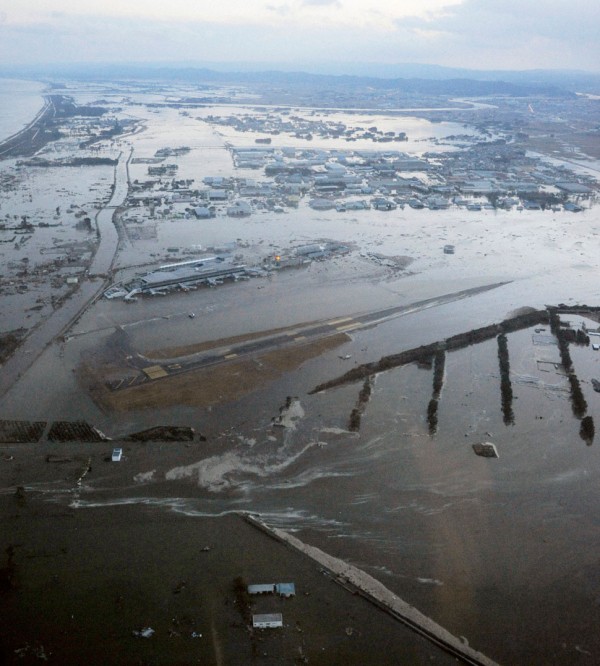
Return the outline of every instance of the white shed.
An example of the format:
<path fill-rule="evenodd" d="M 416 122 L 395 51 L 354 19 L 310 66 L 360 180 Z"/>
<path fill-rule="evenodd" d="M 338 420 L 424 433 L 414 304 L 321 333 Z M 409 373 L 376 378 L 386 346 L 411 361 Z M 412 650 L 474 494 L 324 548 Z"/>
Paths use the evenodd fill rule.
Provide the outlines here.
<path fill-rule="evenodd" d="M 254 614 L 252 618 L 253 622 L 253 628 L 279 628 L 283 627 L 283 619 L 281 613 L 274 613 L 272 614 Z"/>

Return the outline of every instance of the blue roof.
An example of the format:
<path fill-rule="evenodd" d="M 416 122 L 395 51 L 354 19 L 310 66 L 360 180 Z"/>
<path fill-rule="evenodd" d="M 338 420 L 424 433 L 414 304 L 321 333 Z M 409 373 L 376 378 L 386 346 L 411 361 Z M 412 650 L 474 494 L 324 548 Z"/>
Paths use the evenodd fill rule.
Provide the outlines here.
<path fill-rule="evenodd" d="M 279 583 L 275 585 L 277 593 L 283 596 L 295 596 L 295 583 Z"/>

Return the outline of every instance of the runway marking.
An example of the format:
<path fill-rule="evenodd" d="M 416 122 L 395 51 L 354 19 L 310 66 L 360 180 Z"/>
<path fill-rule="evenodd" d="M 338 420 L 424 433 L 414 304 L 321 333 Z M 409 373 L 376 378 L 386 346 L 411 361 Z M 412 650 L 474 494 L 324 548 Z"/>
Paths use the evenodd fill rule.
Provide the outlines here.
<path fill-rule="evenodd" d="M 354 320 L 353 319 L 353 317 L 342 317 L 344 318 L 340 318 L 327 322 L 327 324 L 332 326 L 338 324 Z"/>
<path fill-rule="evenodd" d="M 355 329 L 360 327 L 364 324 L 361 322 L 354 322 L 356 323 L 336 327 L 336 330 L 341 331 L 347 331 Z"/>
<path fill-rule="evenodd" d="M 164 377 L 168 375 L 168 373 L 162 366 L 158 365 L 153 365 L 155 366 L 150 366 L 142 369 L 145 375 L 150 379 L 158 379 Z"/>

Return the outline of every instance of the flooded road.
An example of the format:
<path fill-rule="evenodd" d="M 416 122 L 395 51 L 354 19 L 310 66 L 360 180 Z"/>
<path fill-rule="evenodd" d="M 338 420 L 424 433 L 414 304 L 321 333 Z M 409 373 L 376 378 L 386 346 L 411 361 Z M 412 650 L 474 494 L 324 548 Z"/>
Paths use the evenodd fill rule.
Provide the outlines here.
<path fill-rule="evenodd" d="M 113 263 L 118 246 L 118 234 L 112 220 L 115 208 L 124 202 L 128 190 L 126 158 L 122 157 L 115 168 L 115 186 L 113 194 L 107 206 L 100 211 L 97 216 L 99 243 L 90 268 L 88 278 L 80 285 L 78 289 L 60 308 L 55 310 L 47 317 L 28 335 L 24 344 L 3 364 L 0 379 L 0 396 L 9 391 L 35 362 L 46 347 L 62 335 L 87 308 L 90 304 L 106 287 L 108 283 L 106 275 Z"/>

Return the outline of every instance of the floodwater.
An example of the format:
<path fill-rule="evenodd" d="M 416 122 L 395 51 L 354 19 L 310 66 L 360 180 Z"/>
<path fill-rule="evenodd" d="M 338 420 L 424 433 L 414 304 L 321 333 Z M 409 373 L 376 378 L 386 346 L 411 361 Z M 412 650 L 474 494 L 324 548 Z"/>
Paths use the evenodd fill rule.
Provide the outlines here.
<path fill-rule="evenodd" d="M 575 216 L 563 212 L 428 210 L 313 212 L 303 201 L 297 211 L 257 213 L 241 221 L 220 216 L 207 222 L 174 216 L 143 221 L 157 228 L 152 238 L 124 241 L 116 260 L 123 274 L 136 272 L 132 265 L 164 260 L 168 247 L 212 246 L 238 241 L 235 251 L 258 257 L 323 237 L 353 244 L 352 255 L 272 277 L 132 303 L 99 300 L 72 326 L 70 339 L 50 348 L 0 402 L 2 418 L 85 418 L 112 436 L 163 423 L 190 425 L 209 436 L 205 450 L 191 449 L 176 459 L 167 452 L 150 459 L 131 451 L 127 484 L 110 469 L 86 478 L 77 507 L 140 503 L 200 516 L 239 511 L 260 512 L 267 522 L 298 532 L 301 538 L 368 571 L 417 608 L 502 663 L 570 663 L 600 654 L 597 626 L 600 619 L 600 579 L 597 574 L 599 442 L 588 446 L 579 436 L 579 421 L 573 417 L 563 377 L 536 362 L 558 359 L 558 348 L 534 346 L 530 329 L 508 335 L 514 398 L 515 425 L 503 424 L 496 341 L 448 353 L 436 435 L 429 434 L 425 416 L 432 389 L 432 372 L 412 365 L 378 374 L 357 434 L 347 428 L 362 382 L 310 396 L 313 387 L 359 364 L 501 320 L 524 305 L 539 308 L 548 303 L 600 302 L 598 237 L 600 221 L 595 207 Z M 111 414 L 103 412 L 82 389 L 74 372 L 84 356 L 105 344 L 118 325 L 123 327 L 137 351 L 151 350 L 404 304 L 502 280 L 510 283 L 477 296 L 414 312 L 369 329 L 352 331 L 349 342 L 229 403 L 202 409 L 183 405 Z M 231 158 L 216 128 L 169 108 L 153 114 L 138 106 L 125 111 L 143 119 L 146 130 L 122 140 L 120 150 L 134 149 L 133 157 L 151 157 L 159 147 L 187 145 L 193 150 L 185 156 L 170 159 L 179 163 L 178 179 L 232 174 Z M 574 349 L 573 356 L 593 418 L 599 423 L 600 407 L 589 382 L 600 375 L 600 354 L 589 348 Z M 382 268 L 360 252 L 413 258 L 405 272 Z M 472 443 L 494 441 L 501 457 L 489 460 L 473 455 Z M 289 395 L 297 397 L 284 429 L 272 423 Z M 130 179 L 143 179 L 148 165 L 131 163 Z M 423 128 L 423 138 L 456 128 Z M 405 118 L 394 118 L 398 131 L 409 131 Z M 441 252 L 445 243 L 456 244 L 454 256 Z M 39 488 L 58 500 L 69 501 L 51 489 Z M 55 392 L 45 390 L 47 376 L 53 377 Z M 416 155 L 428 143 L 411 146 Z"/>

